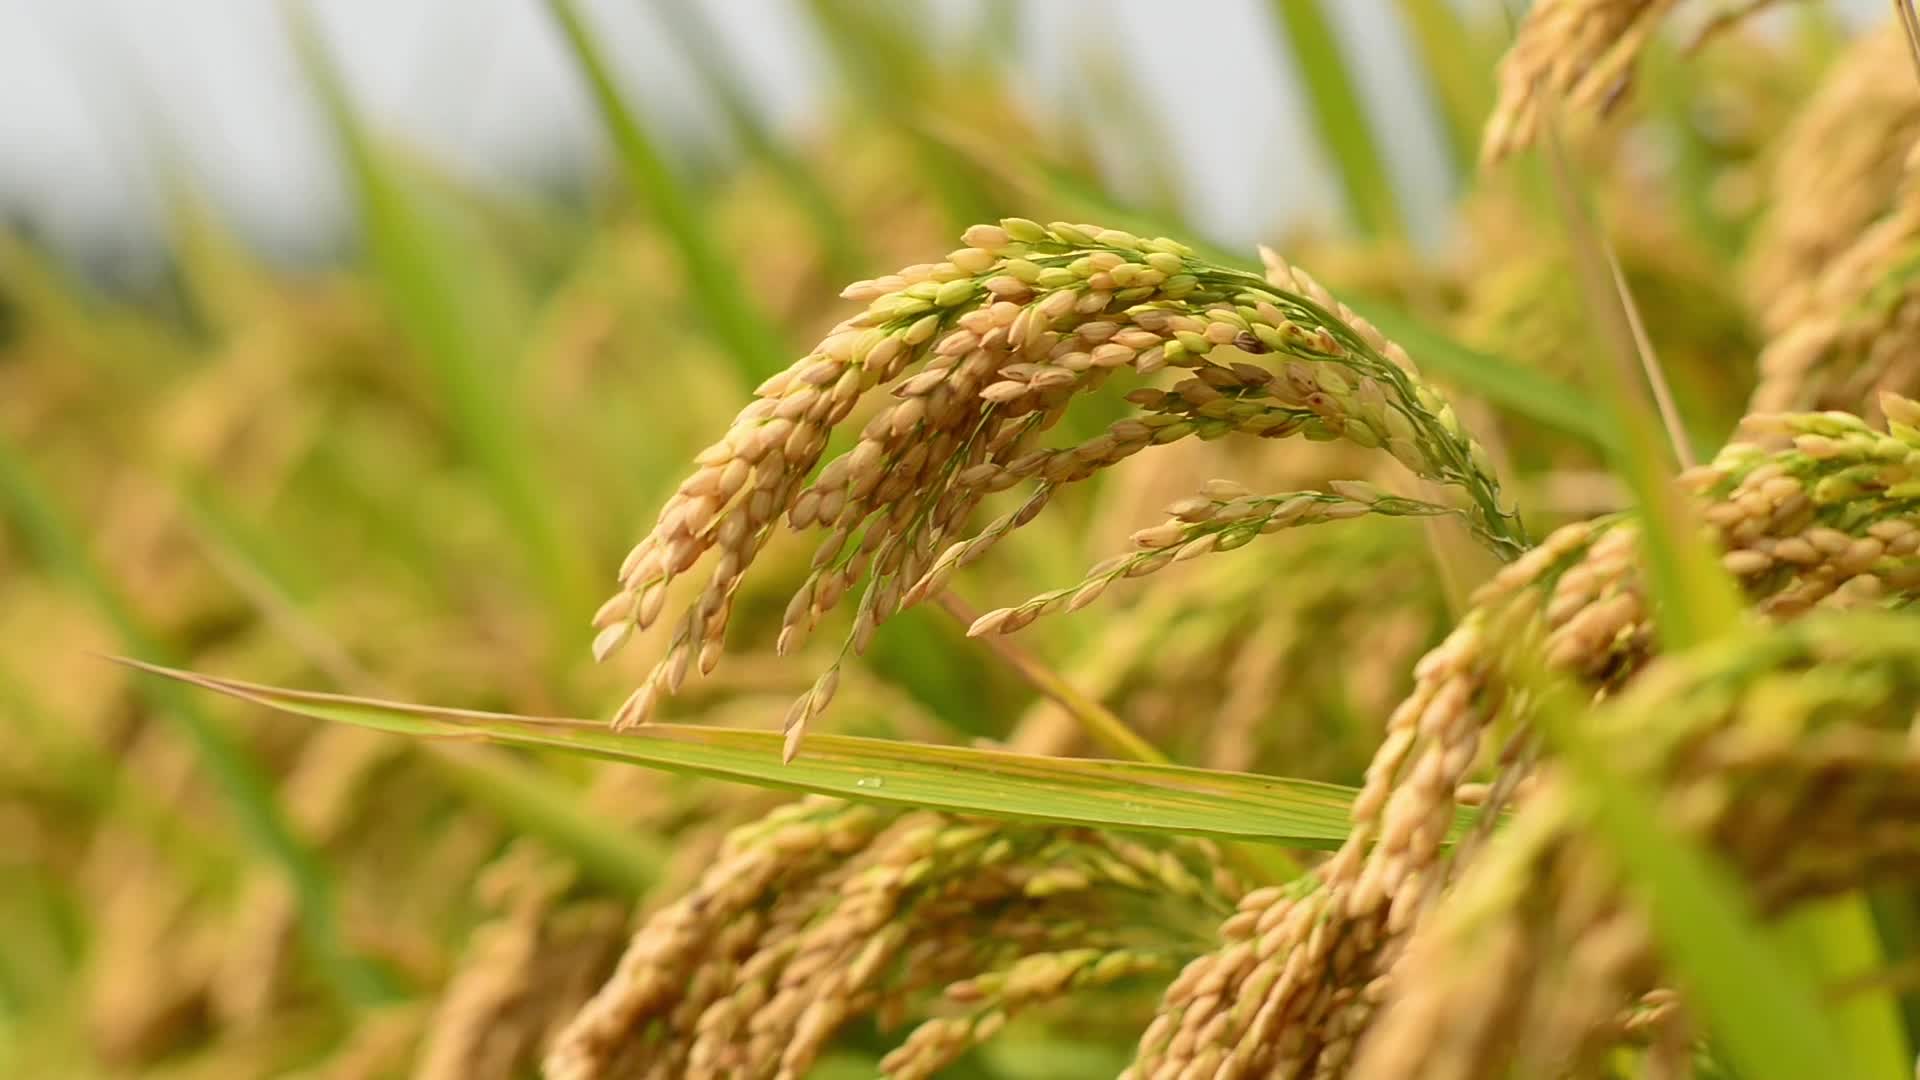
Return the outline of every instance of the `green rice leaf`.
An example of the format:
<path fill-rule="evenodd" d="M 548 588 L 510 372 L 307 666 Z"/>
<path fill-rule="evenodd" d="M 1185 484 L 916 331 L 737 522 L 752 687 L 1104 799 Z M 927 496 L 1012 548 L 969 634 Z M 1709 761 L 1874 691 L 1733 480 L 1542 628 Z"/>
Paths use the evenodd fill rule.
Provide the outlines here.
<path fill-rule="evenodd" d="M 1670 424 L 1666 435 L 1646 384 L 1659 378 L 1658 361 L 1638 331 L 1632 302 L 1612 251 L 1595 218 L 1591 203 L 1550 119 L 1543 149 L 1575 266 L 1606 354 L 1593 368 L 1602 413 L 1616 434 L 1608 443 L 1616 469 L 1634 495 L 1642 530 L 1640 547 L 1661 640 L 1669 650 L 1685 649 L 1733 629 L 1741 620 L 1742 606 L 1737 587 L 1706 539 L 1694 511 L 1674 483 L 1675 451 L 1668 448 L 1669 438 L 1684 448 L 1687 435 L 1682 423 Z"/>
<path fill-rule="evenodd" d="M 1359 94 L 1347 56 L 1319 0 L 1270 0 L 1269 6 L 1304 89 L 1317 136 L 1329 154 L 1342 182 L 1347 206 L 1355 225 L 1368 237 L 1385 240 L 1404 240 L 1406 227 L 1380 141 Z"/>
<path fill-rule="evenodd" d="M 475 269 L 484 262 L 446 224 L 430 215 L 366 129 L 320 39 L 294 6 L 294 42 L 332 125 L 356 194 L 368 247 L 395 318 L 429 364 L 457 437 L 488 481 L 503 515 L 511 522 L 556 612 L 577 611 L 589 601 L 584 569 L 568 546 L 561 543 L 541 494 L 542 486 L 512 390 L 514 340 L 523 327 L 502 324 L 499 292 Z"/>
<path fill-rule="evenodd" d="M 1470 30 L 1457 4 L 1447 0 L 1398 0 L 1397 5 L 1431 89 L 1456 176 L 1470 173 L 1477 159 L 1479 134 L 1493 101 L 1492 70 L 1498 60 Z"/>
<path fill-rule="evenodd" d="M 1846 1068 L 1851 1057 L 1811 987 L 1797 975 L 1757 920 L 1732 872 L 1712 854 L 1679 835 L 1661 817 L 1657 792 L 1611 764 L 1564 684 L 1549 684 L 1543 672 L 1521 673 L 1538 691 L 1537 724 L 1564 764 L 1589 815 L 1590 826 L 1624 872 L 1632 892 L 1644 903 L 1662 954 L 1689 993 L 1688 1000 L 1744 1080 L 1803 1080 L 1807 1077 L 1850 1077 L 1860 1075 Z"/>
<path fill-rule="evenodd" d="M 1035 756 L 999 751 L 825 734 L 809 735 L 796 761 L 781 764 L 782 737 L 778 733 L 676 724 L 652 724 L 619 734 L 594 721 L 530 717 L 431 707 L 277 688 L 213 677 L 132 660 L 120 661 L 141 670 L 292 714 L 419 737 L 473 739 L 515 746 L 546 748 L 673 772 L 702 775 L 760 786 L 993 817 L 1266 842 L 1301 848 L 1333 849 L 1346 839 L 1353 789 L 1325 783 L 1173 766 Z"/>
<path fill-rule="evenodd" d="M 1407 349 L 1424 371 L 1507 411 L 1545 425 L 1595 447 L 1606 448 L 1613 438 L 1611 426 L 1593 410 L 1591 401 L 1572 386 L 1503 357 L 1470 348 L 1392 304 L 1335 286 L 1346 303 Z"/>
<path fill-rule="evenodd" d="M 1866 896 L 1856 892 L 1807 905 L 1788 914 L 1780 931 L 1789 947 L 1802 957 L 1808 974 L 1828 985 L 1864 972 L 1883 970 L 1888 961 Z M 1877 1077 L 1904 1077 L 1913 1058 L 1897 1002 L 1892 991 L 1884 988 L 1856 993 L 1829 1005 L 1842 1041 L 1853 1050 L 1856 1062 Z"/>
<path fill-rule="evenodd" d="M 750 100 L 735 68 L 723 51 L 724 36 L 697 0 L 652 0 L 653 10 L 679 53 L 689 62 L 710 100 L 721 110 L 736 141 L 750 157 L 766 168 L 785 186 L 796 205 L 807 215 L 836 275 L 851 281 L 870 272 L 858 235 L 859 226 L 841 210 L 819 176 L 798 153 L 778 139 Z"/>
<path fill-rule="evenodd" d="M 333 882 L 324 864 L 294 832 L 276 798 L 268 774 L 236 736 L 177 687 L 150 681 L 142 690 L 155 714 L 176 726 L 196 754 L 215 791 L 222 797 L 246 840 L 287 878 L 298 908 L 303 939 L 332 988 L 347 1002 L 368 1006 L 392 998 L 396 992 L 384 974 L 351 951 L 340 928 Z M 142 656 L 165 660 L 170 650 L 146 628 L 104 570 L 95 564 L 86 544 L 11 445 L 0 440 L 0 511 L 25 537 L 40 561 L 84 598 L 114 628 L 126 649 Z"/>
<path fill-rule="evenodd" d="M 572 0 L 549 0 L 548 5 L 602 114 L 627 183 L 667 233 L 687 277 L 687 295 L 700 307 L 705 323 L 739 365 L 743 374 L 754 383 L 786 367 L 790 359 L 775 329 L 753 303 L 744 283 L 700 213 L 697 202 L 687 191 L 635 111 L 623 97 L 597 39 Z"/>

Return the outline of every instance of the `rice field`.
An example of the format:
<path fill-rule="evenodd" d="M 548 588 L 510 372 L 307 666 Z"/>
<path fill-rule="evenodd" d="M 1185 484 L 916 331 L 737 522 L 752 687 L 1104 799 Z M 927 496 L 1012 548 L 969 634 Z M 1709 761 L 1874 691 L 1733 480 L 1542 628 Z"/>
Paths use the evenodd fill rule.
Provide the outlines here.
<path fill-rule="evenodd" d="M 1184 70 L 1118 71 L 1090 51 L 1080 76 L 1118 123 L 1037 109 L 1006 65 L 1020 22 L 997 4 L 936 40 L 918 6 L 807 0 L 838 94 L 804 135 L 773 130 L 751 105 L 717 5 L 660 0 L 649 23 L 686 56 L 737 155 L 697 155 L 649 122 L 590 16 L 572 0 L 543 0 L 605 127 L 610 171 L 571 200 L 475 188 L 378 129 L 299 5 L 285 21 L 357 209 L 357 235 L 335 263 L 292 267 L 254 252 L 191 183 L 167 190 L 169 271 L 159 289 L 108 290 L 21 233 L 0 235 L 0 1071 L 20 1077 L 816 1078 L 1871 1078 L 1913 1076 L 1920 1041 L 1920 180 L 1920 26 L 1907 3 L 1856 29 L 1824 7 L 1693 0 L 1537 0 L 1525 14 L 1425 0 L 1393 4 L 1460 194 L 1441 230 L 1417 229 L 1347 42 L 1321 0 L 1265 5 L 1344 212 L 1241 250 L 1201 231 L 1140 105 Z"/>

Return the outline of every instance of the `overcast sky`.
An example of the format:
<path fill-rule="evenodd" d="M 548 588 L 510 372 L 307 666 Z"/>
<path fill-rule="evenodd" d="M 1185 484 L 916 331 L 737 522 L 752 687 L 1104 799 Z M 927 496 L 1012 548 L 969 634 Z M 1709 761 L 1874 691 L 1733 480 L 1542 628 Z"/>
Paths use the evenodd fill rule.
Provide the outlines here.
<path fill-rule="evenodd" d="M 343 219 L 338 177 L 286 45 L 279 5 L 271 0 L 0 0 L 0 213 L 27 218 L 65 245 L 97 254 L 146 250 L 154 243 L 154 157 L 161 146 L 185 156 L 199 182 L 234 224 L 263 243 L 293 253 L 321 249 Z M 1020 6 L 1023 48 L 1017 67 L 1041 109 L 1058 102 L 1077 52 L 1090 41 L 1105 45 L 1137 71 L 1180 69 L 1182 84 L 1141 95 L 1155 104 L 1186 174 L 1196 219 L 1221 239 L 1244 239 L 1284 219 L 1329 214 L 1334 194 L 1323 171 L 1301 153 L 1310 144 L 1261 0 L 1119 0 L 1030 0 Z M 472 177 L 500 185 L 593 162 L 604 153 L 596 120 L 539 0 L 310 0 L 310 7 L 361 104 L 384 130 L 415 142 Z M 1417 215 L 1446 205 L 1438 143 L 1417 93 L 1391 0 L 1328 3 L 1345 37 L 1375 60 L 1363 70 L 1371 106 L 1386 125 L 1394 167 Z M 808 21 L 791 0 L 708 0 L 709 13 L 763 108 L 787 130 L 805 130 L 822 96 L 824 70 Z M 632 92 L 660 122 L 696 132 L 708 121 L 681 65 L 651 29 L 646 0 L 584 0 L 583 6 L 611 45 Z M 964 17 L 970 3 L 935 3 L 944 18 Z M 1841 6 L 1878 15 L 1881 0 L 1855 0 Z M 1198 94 L 1236 107 L 1190 108 Z"/>

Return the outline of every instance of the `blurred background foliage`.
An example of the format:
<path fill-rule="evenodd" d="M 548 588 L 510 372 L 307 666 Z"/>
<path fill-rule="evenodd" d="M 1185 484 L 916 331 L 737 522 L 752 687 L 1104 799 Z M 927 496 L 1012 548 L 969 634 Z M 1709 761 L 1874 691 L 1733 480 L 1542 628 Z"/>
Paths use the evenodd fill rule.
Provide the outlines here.
<path fill-rule="evenodd" d="M 610 168 L 574 192 L 503 191 L 466 181 L 365 114 L 323 35 L 290 6 L 286 22 L 359 222 L 339 259 L 290 265 L 253 250 L 185 167 L 166 173 L 164 273 L 110 288 L 21 229 L 0 237 L 0 1075 L 17 1076 L 516 1076 L 530 1072 L 539 1040 L 606 972 L 632 909 L 677 894 L 727 830 L 782 800 L 767 792 L 465 744 L 412 742 L 302 724 L 131 677 L 97 658 L 115 652 L 268 682 L 532 714 L 605 716 L 661 642 L 592 665 L 587 619 L 623 553 L 694 455 L 758 383 L 843 314 L 840 285 L 945 252 L 967 224 L 1004 215 L 1085 220 L 1203 240 L 1193 187 L 1146 99 L 1177 96 L 1175 113 L 1236 109 L 1200 57 L 1123 55 L 1091 33 L 1074 56 L 1067 108 L 1038 109 L 1009 62 L 1024 22 L 1011 2 L 949 7 L 815 0 L 797 5 L 835 89 L 798 132 L 771 125 L 747 91 L 722 4 L 641 0 L 649 31 L 683 59 L 717 128 L 693 139 L 627 90 L 590 10 L 544 3 L 604 126 Z M 1578 436 L 1589 331 L 1546 198 L 1523 169 L 1467 180 L 1508 20 L 1496 6 L 1386 0 L 1406 41 L 1460 200 L 1443 219 L 1387 167 L 1383 120 L 1356 87 L 1369 57 L 1328 18 L 1332 3 L 1276 0 L 1253 20 L 1290 59 L 1289 89 L 1316 137 L 1309 161 L 1273 160 L 1263 170 L 1325 169 L 1342 201 L 1338 215 L 1294 220 L 1277 204 L 1247 225 L 1395 335 L 1478 415 L 1535 530 L 1626 504 Z M 1355 782 L 1415 659 L 1446 632 L 1456 603 L 1417 522 L 1372 520 L 1264 540 L 1261 556 L 1213 561 L 1112 606 L 1040 624 L 1021 643 L 1183 763 Z M 1723 37 L 1697 59 L 1663 44 L 1634 108 L 1582 135 L 1578 152 L 1698 442 L 1715 446 L 1743 409 L 1764 321 L 1727 267 L 1757 228 L 1770 142 L 1837 48 L 1843 29 L 1815 6 Z M 1069 754 L 1092 751 L 1072 721 L 930 606 L 902 615 L 848 674 L 828 730 Z M 1205 474 L 1288 488 L 1375 469 L 1349 449 L 1205 445 L 1082 488 L 960 581 L 960 594 L 989 607 L 1074 580 Z M 836 634 L 799 656 L 775 657 L 771 637 L 808 552 L 777 542 L 739 600 L 732 665 L 667 707 L 670 719 L 770 728 L 823 665 Z M 1153 1000 L 1139 992 L 1116 1000 L 1115 1037 L 1029 1018 L 954 1075 L 1003 1078 L 1113 1074 Z M 537 923 L 546 994 L 487 993 L 510 929 Z M 868 1075 L 890 1040 L 861 1031 L 820 1074 Z M 566 920 L 529 916 L 566 901 Z"/>

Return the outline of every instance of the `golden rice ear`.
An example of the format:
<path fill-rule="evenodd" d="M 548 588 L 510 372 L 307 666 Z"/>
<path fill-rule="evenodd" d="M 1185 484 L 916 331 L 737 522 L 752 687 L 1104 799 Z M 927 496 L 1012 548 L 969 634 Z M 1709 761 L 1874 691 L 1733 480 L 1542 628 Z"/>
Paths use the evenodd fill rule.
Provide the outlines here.
<path fill-rule="evenodd" d="M 1675 7 L 1678 0 L 1540 0 L 1532 5 L 1500 63 L 1498 99 L 1482 130 L 1482 165 L 1493 165 L 1532 142 L 1540 130 L 1542 113 L 1551 108 L 1564 108 L 1576 113 L 1602 114 L 1616 107 L 1629 93 L 1640 57 Z M 1771 3 L 1763 0 L 1724 9 L 1703 28 L 1696 45 Z"/>
<path fill-rule="evenodd" d="M 1916 435 L 1916 429 L 1920 429 L 1920 401 L 1891 391 L 1883 391 L 1878 398 L 1882 413 L 1891 425 L 1900 425 L 1906 430 L 1898 433 L 1909 442 L 1920 442 L 1920 435 Z"/>
<path fill-rule="evenodd" d="M 1818 295 L 1804 316 L 1769 341 L 1759 358 L 1759 380 L 1749 406 L 1756 414 L 1805 409 L 1871 411 L 1881 394 L 1920 391 L 1920 268 L 1904 251 L 1920 238 L 1920 197 L 1905 208 L 1872 226 L 1857 245 L 1834 262 L 1820 280 Z"/>
<path fill-rule="evenodd" d="M 1865 265 L 1874 249 L 1893 253 L 1885 240 L 1871 241 L 1870 234 L 1886 234 L 1874 224 L 1899 209 L 1913 170 L 1909 160 L 1920 143 L 1920 95 L 1915 95 L 1916 75 L 1902 29 L 1890 23 L 1863 34 L 1840 53 L 1779 136 L 1764 178 L 1765 211 L 1741 256 L 1740 271 L 1749 306 L 1768 335 L 1778 336 L 1825 310 L 1829 316 L 1857 302 L 1863 291 L 1844 283 L 1885 273 Z M 1803 407 L 1788 399 L 1775 407 Z"/>
<path fill-rule="evenodd" d="M 1475 534 L 1505 558 L 1525 548 L 1525 534 L 1503 498 L 1491 459 L 1401 349 L 1302 271 L 1287 267 L 1284 288 L 1200 258 L 1183 244 L 1095 226 L 1008 219 L 967 230 L 966 245 L 942 260 L 848 287 L 846 295 L 867 304 L 785 372 L 769 379 L 663 506 L 656 525 L 623 562 L 620 592 L 596 613 L 595 653 L 602 657 L 662 616 L 671 582 L 710 562 L 707 580 L 675 625 L 665 655 L 616 715 L 620 725 L 644 723 L 661 701 L 681 691 L 696 662 L 703 675 L 719 661 L 736 591 L 779 522 L 826 535 L 782 622 L 779 649 L 790 652 L 849 594 L 858 594 L 846 652 L 863 653 L 882 623 L 942 589 L 951 577 L 1043 512 L 1056 493 L 1148 451 L 1187 439 L 1300 437 L 1380 449 L 1430 486 L 1450 492 Z M 1075 398 L 1100 392 L 1113 377 L 1155 378 L 1165 386 L 1144 385 L 1123 396 L 1136 410 L 1076 445 L 1049 448 L 1042 440 Z M 788 713 L 788 755 L 834 695 L 837 661 Z M 1427 513 L 1413 499 L 1364 503 L 1326 495 L 1309 517 L 1332 518 L 1360 512 Z M 828 438 L 884 388 L 891 399 L 867 417 L 851 450 L 821 465 Z M 969 519 L 986 497 L 1025 484 L 1033 487 L 1026 500 L 973 534 Z M 1250 536 L 1188 537 L 1189 558 Z M 1011 630 L 1032 617 L 1015 611 L 987 624 Z"/>
<path fill-rule="evenodd" d="M 1292 528 L 1375 515 L 1385 517 L 1435 517 L 1462 514 L 1458 509 L 1386 494 L 1365 481 L 1335 480 L 1323 491 L 1300 491 L 1260 496 L 1227 481 L 1211 481 L 1201 493 L 1168 506 L 1168 520 L 1132 534 L 1133 552 L 1112 557 L 1092 567 L 1079 582 L 985 614 L 970 625 L 968 636 L 1013 633 L 1048 613 L 1076 611 L 1090 604 L 1119 579 L 1145 577 L 1175 564 L 1246 546 L 1259 536 Z"/>
<path fill-rule="evenodd" d="M 1494 575 L 1453 633 L 1417 665 L 1415 688 L 1392 713 L 1353 810 L 1354 828 L 1342 850 L 1295 889 L 1251 893 L 1240 914 L 1223 924 L 1221 949 L 1195 960 L 1169 988 L 1156 1019 L 1140 1042 L 1134 1076 L 1175 1075 L 1199 1062 L 1230 1062 L 1250 1070 L 1306 1069 L 1329 1060 L 1342 1069 L 1371 1037 L 1386 986 L 1414 996 L 1378 1049 L 1379 1074 L 1478 1080 L 1511 1058 L 1501 1045 L 1448 1036 L 1466 1057 L 1410 1059 L 1438 1015 L 1456 1034 L 1529 997 L 1505 998 L 1498 973 L 1524 961 L 1535 944 L 1520 930 L 1472 940 L 1475 961 L 1433 980 L 1434 994 L 1404 989 L 1424 985 L 1406 970 L 1431 903 L 1456 870 L 1438 841 L 1462 795 L 1483 803 L 1483 788 L 1470 777 L 1495 751 L 1486 738 L 1510 699 L 1496 663 L 1505 650 L 1538 651 L 1549 666 L 1610 697 L 1633 689 L 1653 653 L 1654 640 L 1631 520 L 1617 518 L 1565 526 Z M 1686 478 L 1685 488 L 1699 499 L 1727 559 L 1761 612 L 1780 619 L 1816 608 L 1868 608 L 1920 599 L 1920 519 L 1901 485 L 1920 475 L 1920 429 L 1878 430 L 1856 416 L 1820 412 L 1769 417 L 1770 429 L 1792 440 L 1784 447 L 1735 442 Z M 1606 1008 L 1569 1029 L 1535 1032 L 1528 1053 L 1573 1052 L 1628 1001 L 1604 996 Z M 1537 787 L 1517 738 L 1499 751 L 1497 790 L 1526 793 Z M 1594 923 L 1594 941 L 1610 933 L 1622 963 L 1639 962 L 1634 926 Z M 1540 832 L 1558 843 L 1561 820 L 1542 810 Z M 1649 706 L 1632 713 L 1652 726 L 1663 709 Z M 1509 873 L 1494 883 L 1507 889 L 1533 878 Z M 1895 398 L 1891 412 L 1912 416 L 1912 403 Z M 1595 956 L 1594 978 L 1617 973 Z M 1647 732 L 1623 741 L 1666 745 Z M 1458 898 L 1461 911 L 1480 910 L 1469 897 Z M 1920 671 L 1920 652 L 1900 662 Z M 1564 909 L 1548 903 L 1526 908 L 1551 913 Z M 1507 836 L 1501 850 L 1526 841 Z"/>
<path fill-rule="evenodd" d="M 1712 849 L 1743 878 L 1756 909 L 1776 918 L 1796 904 L 1912 877 L 1910 860 L 1864 839 L 1877 823 L 1904 816 L 1886 801 L 1920 778 L 1911 750 L 1913 717 L 1920 706 L 1920 654 L 1909 616 L 1875 612 L 1823 616 L 1670 658 L 1587 721 L 1616 765 L 1657 790 L 1671 826 Z M 1469 1080 L 1512 1075 L 1552 1075 L 1670 1019 L 1673 1000 L 1644 908 L 1625 890 L 1618 864 L 1597 841 L 1568 775 L 1549 768 L 1508 826 L 1463 873 L 1414 932 L 1396 966 L 1383 1013 L 1363 1041 L 1353 1075 Z"/>
<path fill-rule="evenodd" d="M 931 812 L 884 811 L 814 798 L 783 807 L 732 834 L 716 862 L 689 894 L 650 917 L 635 933 L 615 973 L 556 1040 L 544 1064 L 554 1080 L 615 1080 L 646 1064 L 658 1076 L 804 1076 L 843 1025 L 874 1013 L 890 1028 L 937 992 L 942 1008 L 884 1059 L 888 1076 L 927 1076 L 994 1032 L 1009 1016 L 1077 994 L 1095 993 L 1122 979 L 1163 974 L 1193 950 L 1159 942 L 1167 926 L 1222 919 L 1245 891 L 1209 842 L 1189 839 L 1144 840 L 1071 828 L 966 820 Z"/>

